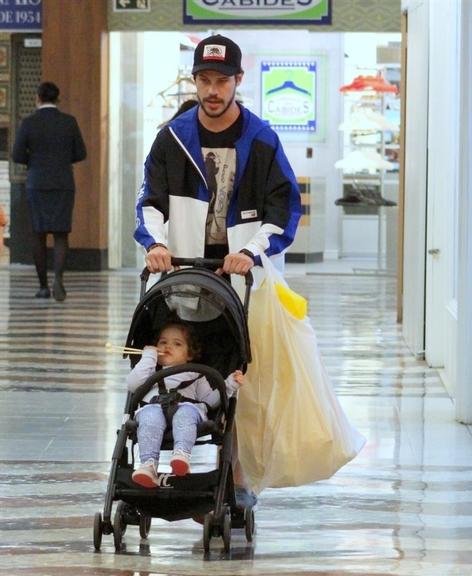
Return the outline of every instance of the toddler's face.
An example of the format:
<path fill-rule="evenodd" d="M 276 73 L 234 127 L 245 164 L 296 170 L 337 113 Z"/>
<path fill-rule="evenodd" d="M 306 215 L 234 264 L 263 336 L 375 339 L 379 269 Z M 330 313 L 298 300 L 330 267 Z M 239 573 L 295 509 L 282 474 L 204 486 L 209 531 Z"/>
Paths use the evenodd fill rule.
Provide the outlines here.
<path fill-rule="evenodd" d="M 168 366 L 182 364 L 188 362 L 192 359 L 189 354 L 188 345 L 184 330 L 177 326 L 169 326 L 162 331 L 157 342 L 157 348 L 160 353 L 158 357 L 158 361 L 161 366 Z"/>

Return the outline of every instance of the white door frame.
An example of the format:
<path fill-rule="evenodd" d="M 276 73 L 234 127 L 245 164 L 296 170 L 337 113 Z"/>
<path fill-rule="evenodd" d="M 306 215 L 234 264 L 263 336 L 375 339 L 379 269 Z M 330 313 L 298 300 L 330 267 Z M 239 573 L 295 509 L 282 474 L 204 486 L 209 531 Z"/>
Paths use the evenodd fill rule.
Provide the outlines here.
<path fill-rule="evenodd" d="M 456 415 L 457 420 L 468 424 L 472 424 L 472 268 L 472 165 L 470 158 L 472 147 L 472 92 L 470 88 L 472 80 L 472 61 L 470 57 L 472 46 L 472 6 L 470 2 L 463 0 L 461 4 L 461 75 L 459 89 L 461 97 L 460 104 L 460 147 L 461 153 L 459 161 L 459 227 L 458 238 L 459 242 L 458 269 L 457 354 Z"/>
<path fill-rule="evenodd" d="M 407 105 L 405 127 L 404 241 L 403 262 L 403 335 L 410 350 L 418 357 L 423 357 L 424 351 L 425 293 L 426 210 L 427 194 L 427 157 L 428 111 L 427 107 L 428 97 L 428 5 L 424 0 L 408 4 L 408 52 L 406 94 Z"/>
<path fill-rule="evenodd" d="M 460 5 L 452 2 L 446 11 L 443 6 L 433 2 L 429 8 L 430 47 L 429 52 L 429 96 L 428 115 L 429 119 L 428 136 L 428 183 L 426 283 L 425 359 L 431 367 L 445 367 L 444 378 L 451 394 L 453 390 L 454 356 L 457 327 L 457 319 L 455 315 L 455 291 L 453 279 L 454 261 L 456 248 L 452 232 L 456 229 L 458 159 L 460 155 L 458 135 L 459 85 L 459 62 L 458 28 Z M 444 90 L 444 86 L 450 86 L 451 90 Z"/>

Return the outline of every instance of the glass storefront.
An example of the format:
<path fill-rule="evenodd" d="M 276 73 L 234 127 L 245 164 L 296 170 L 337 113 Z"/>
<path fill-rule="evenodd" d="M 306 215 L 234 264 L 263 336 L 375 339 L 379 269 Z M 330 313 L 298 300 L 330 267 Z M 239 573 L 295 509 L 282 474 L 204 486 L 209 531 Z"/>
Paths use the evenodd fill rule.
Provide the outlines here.
<path fill-rule="evenodd" d="M 384 228 L 382 243 L 376 241 L 377 228 L 370 215 L 354 224 L 334 202 L 342 195 L 346 180 L 346 172 L 334 166 L 346 154 L 346 134 L 339 129 L 349 111 L 340 87 L 368 69 L 385 69 L 384 64 L 378 62 L 378 47 L 400 43 L 400 34 L 323 33 L 304 30 L 238 30 L 231 31 L 217 30 L 194 32 L 110 32 L 110 235 L 109 250 L 111 267 L 140 267 L 143 261 L 141 252 L 131 240 L 134 227 L 134 206 L 136 195 L 142 181 L 144 161 L 157 131 L 175 112 L 181 103 L 195 94 L 191 72 L 194 48 L 200 39 L 217 32 L 231 36 L 242 48 L 245 74 L 237 96 L 250 110 L 274 124 L 301 185 L 304 212 L 295 243 L 289 251 L 288 261 L 307 263 L 352 256 L 346 248 L 350 233 L 356 235 L 358 257 L 375 258 L 379 249 L 384 259 L 389 244 L 396 241 L 388 227 Z M 396 196 L 395 182 L 391 188 L 391 174 L 387 179 L 389 183 L 389 194 Z M 279 40 L 274 43 L 274 32 Z"/>

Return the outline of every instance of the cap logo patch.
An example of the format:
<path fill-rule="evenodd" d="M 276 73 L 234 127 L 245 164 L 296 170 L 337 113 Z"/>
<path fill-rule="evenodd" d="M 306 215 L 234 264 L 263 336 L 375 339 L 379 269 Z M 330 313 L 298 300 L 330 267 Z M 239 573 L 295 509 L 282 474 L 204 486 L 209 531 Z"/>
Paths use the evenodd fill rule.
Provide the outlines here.
<path fill-rule="evenodd" d="M 223 61 L 225 60 L 226 46 L 213 44 L 204 45 L 203 58 L 204 61 L 211 60 L 216 60 Z"/>

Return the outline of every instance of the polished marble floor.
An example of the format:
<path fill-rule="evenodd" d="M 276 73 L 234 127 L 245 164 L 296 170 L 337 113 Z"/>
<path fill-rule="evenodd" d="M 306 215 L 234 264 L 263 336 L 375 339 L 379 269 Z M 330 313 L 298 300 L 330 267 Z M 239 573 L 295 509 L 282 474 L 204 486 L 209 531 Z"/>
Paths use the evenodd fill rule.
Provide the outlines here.
<path fill-rule="evenodd" d="M 390 575 L 415 576 L 472 575 L 472 436 L 469 428 L 455 423 L 453 405 L 435 371 L 413 357 L 403 343 L 400 327 L 395 323 L 395 280 L 391 276 L 340 273 L 301 275 L 299 267 L 288 268 L 289 284 L 307 297 L 327 369 L 348 416 L 368 440 L 361 454 L 329 480 L 294 489 L 265 490 L 258 501 L 256 541 L 249 547 L 241 533 L 234 536 L 232 553 L 227 556 L 216 539 L 208 556 L 203 555 L 201 526 L 190 520 L 170 523 L 154 519 L 149 540 L 140 540 L 136 527 L 128 527 L 123 553 L 115 554 L 112 538 L 104 536 L 101 553 L 94 552 L 92 540 L 93 513 L 102 509 L 110 459 L 125 400 L 124 379 L 129 367 L 125 360 L 105 352 L 105 342 L 123 343 L 138 296 L 137 271 L 67 274 L 68 299 L 63 303 L 34 300 L 35 280 L 31 267 L 4 267 L 0 268 L 0 575 L 71 576 L 259 575 L 378 576 Z M 201 449 L 195 455 L 197 467 L 215 458 L 212 449 Z"/>

